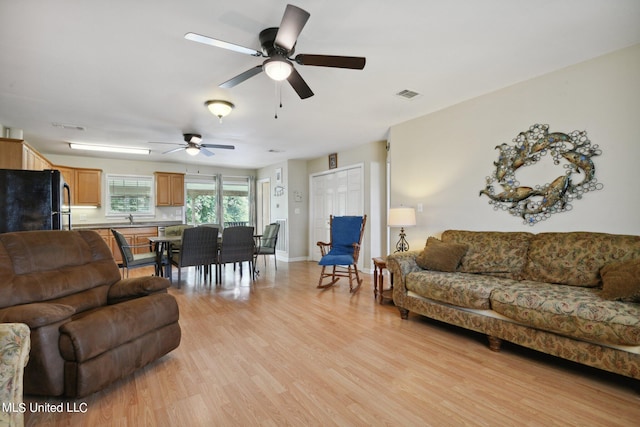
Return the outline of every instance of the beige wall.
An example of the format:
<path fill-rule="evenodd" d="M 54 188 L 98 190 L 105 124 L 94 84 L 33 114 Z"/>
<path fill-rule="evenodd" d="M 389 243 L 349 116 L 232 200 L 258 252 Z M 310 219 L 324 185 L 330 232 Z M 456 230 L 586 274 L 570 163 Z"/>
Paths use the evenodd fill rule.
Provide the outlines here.
<path fill-rule="evenodd" d="M 630 234 L 640 234 L 640 192 L 637 187 L 640 177 L 640 146 L 638 122 L 640 115 L 640 44 L 629 48 L 502 89 L 392 127 L 390 131 L 390 193 L 391 205 L 424 206 L 424 212 L 418 213 L 417 226 L 407 230 L 411 248 L 421 248 L 426 238 L 451 228 L 478 230 L 524 230 L 534 232 L 580 230 Z M 535 123 L 548 124 L 551 131 L 566 132 L 585 129 L 590 140 L 601 148 L 602 155 L 594 158 L 597 180 L 604 184 L 604 189 L 586 194 L 582 200 L 574 200 L 572 211 L 556 214 L 534 226 L 524 225 L 522 219 L 501 211 L 494 211 L 485 196 L 479 197 L 479 192 L 485 185 L 485 178 L 492 173 L 498 152 L 494 147 L 503 143 L 512 144 L 512 139 Z M 521 178 L 521 185 L 546 184 L 560 174 L 557 167 L 547 158 L 528 169 L 526 177 Z"/>

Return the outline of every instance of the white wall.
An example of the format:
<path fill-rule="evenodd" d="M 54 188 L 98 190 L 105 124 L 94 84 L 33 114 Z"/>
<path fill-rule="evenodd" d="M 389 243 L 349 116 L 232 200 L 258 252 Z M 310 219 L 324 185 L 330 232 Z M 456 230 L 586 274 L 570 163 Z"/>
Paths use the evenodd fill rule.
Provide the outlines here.
<path fill-rule="evenodd" d="M 640 189 L 640 137 L 640 44 L 629 48 L 502 89 L 392 127 L 390 131 L 391 189 L 391 206 L 424 204 L 424 211 L 417 214 L 417 227 L 406 229 L 412 249 L 420 249 L 429 235 L 438 235 L 446 229 L 495 230 L 507 231 L 522 230 L 533 232 L 581 230 L 640 235 Z M 534 226 L 524 225 L 522 219 L 501 211 L 494 211 L 486 196 L 479 197 L 479 191 L 485 187 L 485 178 L 491 174 L 498 156 L 497 145 L 504 143 L 512 145 L 512 139 L 535 123 L 548 124 L 550 132 L 570 132 L 574 130 L 586 130 L 591 142 L 601 147 L 602 155 L 594 158 L 597 180 L 605 185 L 603 190 L 587 193 L 582 200 L 574 200 L 572 211 L 555 214 Z M 521 181 L 521 185 L 535 186 L 550 182 L 563 171 L 553 170 L 552 162 L 541 161 L 526 172 L 528 177 L 536 182 Z M 392 230 L 392 239 L 400 230 Z"/>

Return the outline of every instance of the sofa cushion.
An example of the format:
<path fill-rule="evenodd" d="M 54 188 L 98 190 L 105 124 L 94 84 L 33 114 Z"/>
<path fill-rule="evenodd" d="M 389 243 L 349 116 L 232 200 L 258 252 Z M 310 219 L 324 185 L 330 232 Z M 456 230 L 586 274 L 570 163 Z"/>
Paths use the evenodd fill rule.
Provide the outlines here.
<path fill-rule="evenodd" d="M 468 273 L 481 273 L 501 277 L 516 279 L 520 278 L 527 259 L 527 252 L 532 233 L 524 232 L 484 232 L 453 230 L 446 230 L 442 235 L 441 241 L 448 243 L 455 243 L 467 245 L 468 249 L 461 261 L 458 271 Z"/>
<path fill-rule="evenodd" d="M 520 281 L 505 287 L 496 287 L 490 297 L 493 310 L 520 323 L 540 329 L 588 341 L 621 345 L 640 345 L 640 305 L 602 299 L 599 290 L 591 288 L 560 285 L 528 281 Z"/>
<path fill-rule="evenodd" d="M 600 269 L 611 262 L 622 261 L 640 257 L 640 236 L 622 235 L 588 232 L 571 232 L 569 233 L 541 233 L 534 236 L 531 240 L 527 263 L 524 273 L 526 279 L 534 281 L 563 284 L 575 286 L 597 287 L 601 284 Z"/>
<path fill-rule="evenodd" d="M 407 290 L 414 292 L 423 297 L 461 307 L 477 309 L 491 309 L 489 298 L 493 290 L 516 282 L 511 279 L 498 278 L 485 275 L 462 273 L 453 273 L 424 270 L 423 271 L 408 273 L 405 284 Z"/>
<path fill-rule="evenodd" d="M 603 290 L 601 296 L 606 299 L 615 300 L 620 300 L 634 302 L 640 302 L 640 258 L 634 258 L 634 259 L 622 262 L 608 264 L 601 269 L 601 275 L 603 283 Z"/>
<path fill-rule="evenodd" d="M 455 272 L 462 258 L 466 252 L 468 247 L 465 245 L 454 243 L 445 243 L 434 237 L 429 237 L 422 252 L 416 257 L 416 261 L 419 266 L 424 269 L 447 272 Z"/>

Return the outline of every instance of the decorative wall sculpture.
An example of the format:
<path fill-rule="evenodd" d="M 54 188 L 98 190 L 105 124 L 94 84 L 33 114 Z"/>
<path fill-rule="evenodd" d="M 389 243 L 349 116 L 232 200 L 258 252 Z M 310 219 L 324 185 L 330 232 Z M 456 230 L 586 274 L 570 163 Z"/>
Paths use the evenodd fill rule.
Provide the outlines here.
<path fill-rule="evenodd" d="M 597 145 L 592 145 L 585 131 L 574 131 L 568 134 L 558 132 L 548 133 L 548 125 L 534 124 L 526 131 L 518 133 L 511 146 L 504 143 L 496 147 L 500 152 L 498 159 L 494 164 L 495 168 L 491 176 L 486 177 L 486 187 L 479 193 L 488 197 L 495 210 L 507 211 L 511 214 L 523 218 L 523 224 L 533 225 L 549 218 L 552 214 L 572 210 L 572 200 L 580 199 L 588 192 L 603 189 L 603 184 L 597 182 L 593 157 L 603 154 Z M 534 165 L 547 154 L 551 156 L 555 165 L 562 166 L 565 172 L 549 183 L 532 186 L 522 186 L 516 177 L 516 171 L 521 167 Z M 496 194 L 493 183 L 498 183 L 503 190 Z"/>

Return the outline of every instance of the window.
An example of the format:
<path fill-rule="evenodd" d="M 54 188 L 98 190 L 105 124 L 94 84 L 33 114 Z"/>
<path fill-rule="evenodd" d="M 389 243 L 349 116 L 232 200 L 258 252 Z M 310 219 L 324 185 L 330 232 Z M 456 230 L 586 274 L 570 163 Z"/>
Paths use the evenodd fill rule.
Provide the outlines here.
<path fill-rule="evenodd" d="M 250 221 L 249 214 L 249 179 L 246 177 L 223 177 L 223 185 L 222 183 L 223 192 L 224 226 L 243 225 L 249 225 Z"/>
<path fill-rule="evenodd" d="M 154 184 L 152 176 L 136 176 L 114 175 L 107 175 L 107 210 L 106 215 L 114 216 L 117 215 L 155 215 L 153 194 Z"/>
<path fill-rule="evenodd" d="M 213 176 L 211 180 L 194 180 L 192 181 L 187 178 L 186 187 L 186 223 L 193 224 L 218 223 L 217 218 L 216 183 Z"/>

